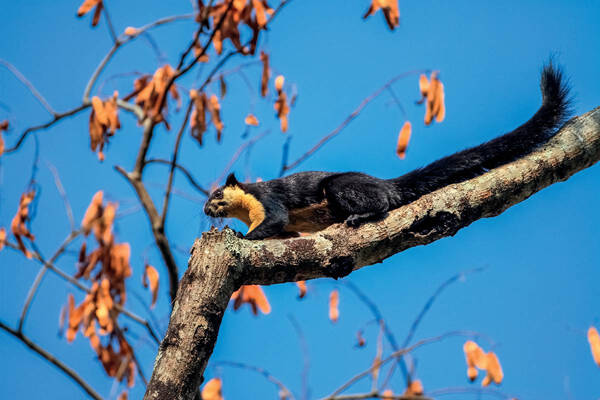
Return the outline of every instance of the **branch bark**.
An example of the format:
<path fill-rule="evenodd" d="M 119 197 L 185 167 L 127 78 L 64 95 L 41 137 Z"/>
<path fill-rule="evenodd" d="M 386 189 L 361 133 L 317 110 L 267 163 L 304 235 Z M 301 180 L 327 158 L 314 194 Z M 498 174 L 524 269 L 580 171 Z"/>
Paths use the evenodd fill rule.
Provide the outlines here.
<path fill-rule="evenodd" d="M 442 188 L 390 213 L 384 221 L 367 224 L 355 230 L 340 223 L 310 236 L 284 240 L 249 241 L 240 239 L 228 228 L 220 232 L 215 229 L 205 233 L 193 246 L 187 271 L 182 278 L 167 332 L 158 352 L 152 377 L 144 399 L 192 399 L 202 379 L 203 373 L 216 341 L 220 324 L 231 294 L 242 284 L 256 284 L 265 285 L 326 277 L 339 278 L 365 266 L 374 264 L 411 247 L 428 244 L 443 237 L 452 236 L 459 230 L 482 218 L 494 217 L 549 185 L 565 180 L 575 173 L 596 163 L 600 158 L 600 106 L 584 115 L 572 119 L 545 145 L 524 158 L 490 171 L 474 179 Z"/>

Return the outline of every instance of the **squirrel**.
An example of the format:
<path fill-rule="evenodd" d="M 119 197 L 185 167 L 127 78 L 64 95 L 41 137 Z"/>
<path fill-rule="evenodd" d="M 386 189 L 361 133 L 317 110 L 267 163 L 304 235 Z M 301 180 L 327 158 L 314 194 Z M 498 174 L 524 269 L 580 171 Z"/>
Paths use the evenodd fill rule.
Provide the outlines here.
<path fill-rule="evenodd" d="M 229 175 L 225 184 L 212 192 L 205 205 L 204 212 L 211 217 L 237 218 L 249 226 L 245 239 L 258 240 L 274 237 L 280 238 L 298 236 L 298 232 L 317 232 L 332 224 L 344 222 L 351 227 L 357 227 L 364 223 L 381 220 L 386 217 L 389 211 L 410 203 L 422 196 L 448 185 L 461 182 L 483 174 L 489 170 L 511 162 L 529 153 L 552 137 L 569 116 L 570 110 L 569 89 L 561 70 L 550 62 L 542 68 L 540 85 L 543 102 L 540 108 L 528 121 L 514 130 L 478 146 L 458 152 L 394 179 L 381 179 L 359 172 L 338 173 L 315 171 L 295 173 L 285 177 L 256 183 L 240 183 L 233 173 Z"/>

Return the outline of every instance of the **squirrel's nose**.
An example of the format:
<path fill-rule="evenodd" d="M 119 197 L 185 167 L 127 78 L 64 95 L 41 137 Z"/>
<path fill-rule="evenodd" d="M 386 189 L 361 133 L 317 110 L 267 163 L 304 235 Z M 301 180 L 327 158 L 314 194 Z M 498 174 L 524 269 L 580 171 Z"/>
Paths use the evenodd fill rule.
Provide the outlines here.
<path fill-rule="evenodd" d="M 210 203 L 208 202 L 206 202 L 204 208 L 204 212 L 205 214 L 210 216 L 211 214 L 211 210 Z"/>

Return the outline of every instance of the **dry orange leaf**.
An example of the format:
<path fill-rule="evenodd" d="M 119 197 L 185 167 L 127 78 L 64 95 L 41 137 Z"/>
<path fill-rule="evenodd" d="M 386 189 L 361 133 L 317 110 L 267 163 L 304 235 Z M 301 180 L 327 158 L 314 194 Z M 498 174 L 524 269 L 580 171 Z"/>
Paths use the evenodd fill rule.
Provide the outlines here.
<path fill-rule="evenodd" d="M 409 397 L 414 396 L 419 396 L 423 395 L 424 391 L 424 389 L 421 381 L 417 379 L 416 380 L 412 380 L 409 385 L 406 389 L 403 395 Z"/>
<path fill-rule="evenodd" d="M 103 193 L 104 192 L 100 190 L 94 194 L 93 198 L 84 215 L 81 225 L 83 231 L 86 236 L 89 234 L 96 219 L 100 217 L 102 212 Z"/>
<path fill-rule="evenodd" d="M 219 78 L 220 93 L 220 97 L 222 100 L 225 96 L 227 92 L 227 86 L 223 75 L 221 74 Z"/>
<path fill-rule="evenodd" d="M 211 115 L 211 120 L 217 132 L 217 141 L 220 142 L 224 125 L 221 119 L 220 112 L 221 107 L 220 106 L 218 99 L 216 95 L 212 95 L 208 101 L 208 105 L 209 111 Z"/>
<path fill-rule="evenodd" d="M 278 75 L 275 79 L 275 84 L 274 84 L 277 91 L 281 91 L 283 88 L 284 82 L 285 80 L 284 76 L 280 75 Z"/>
<path fill-rule="evenodd" d="M 27 258 L 32 258 L 32 254 L 27 250 L 23 241 L 23 238 L 27 238 L 32 241 L 35 240 L 34 234 L 33 236 L 26 225 L 29 220 L 29 206 L 32 202 L 35 196 L 35 190 L 30 191 L 22 194 L 19 202 L 19 206 L 17 212 L 11 222 L 11 230 L 17 242 L 19 248 Z"/>
<path fill-rule="evenodd" d="M 429 125 L 435 117 L 436 122 L 442 122 L 445 117 L 445 104 L 444 85 L 438 78 L 438 71 L 431 72 L 430 81 L 423 75 L 420 76 L 419 83 L 419 89 L 422 97 L 418 102 L 419 104 L 426 100 L 426 111 L 424 119 L 425 124 Z"/>
<path fill-rule="evenodd" d="M 503 376 L 503 372 L 501 366 L 497 357 L 495 353 L 490 352 L 485 355 L 487 360 L 486 367 L 487 374 L 482 382 L 482 386 L 486 386 L 493 381 L 494 383 L 498 385 L 502 382 Z"/>
<path fill-rule="evenodd" d="M 290 109 L 287 102 L 287 97 L 286 93 L 280 90 L 278 93 L 278 97 L 274 105 L 274 108 L 277 113 L 277 116 L 280 120 L 280 125 L 281 131 L 285 133 L 288 128 L 288 116 Z"/>
<path fill-rule="evenodd" d="M 252 114 L 248 114 L 245 119 L 245 124 L 252 126 L 258 126 L 259 124 L 259 122 L 257 118 Z"/>
<path fill-rule="evenodd" d="M 224 400 L 222 393 L 222 382 L 220 378 L 213 378 L 207 382 L 204 386 L 201 393 L 203 400 Z"/>
<path fill-rule="evenodd" d="M 366 341 L 364 338 L 362 334 L 362 330 L 358 330 L 360 331 L 357 331 L 357 347 L 364 347 L 365 343 L 366 345 Z"/>
<path fill-rule="evenodd" d="M 307 288 L 306 283 L 305 281 L 297 281 L 296 284 L 299 290 L 299 292 L 298 297 L 301 299 L 305 297 L 307 292 Z"/>
<path fill-rule="evenodd" d="M 128 392 L 126 391 L 124 391 L 119 395 L 118 400 L 128 400 Z"/>
<path fill-rule="evenodd" d="M 597 365 L 600 366 L 600 336 L 597 329 L 592 325 L 588 330 L 587 334 L 590 347 L 593 358 Z"/>
<path fill-rule="evenodd" d="M 269 58 L 268 54 L 267 54 L 262 51 L 261 50 L 260 59 L 262 62 L 263 67 L 261 78 L 261 97 L 265 97 L 268 91 L 268 82 L 270 78 Z"/>
<path fill-rule="evenodd" d="M 231 298 L 234 302 L 234 310 L 237 310 L 245 303 L 250 305 L 254 315 L 258 315 L 258 309 L 264 314 L 269 314 L 271 310 L 270 305 L 260 285 L 245 285 L 233 293 Z"/>
<path fill-rule="evenodd" d="M 208 100 L 204 92 L 199 93 L 195 90 L 191 89 L 190 92 L 190 97 L 194 103 L 194 107 L 191 114 L 190 119 L 190 125 L 192 137 L 198 141 L 199 145 L 203 145 L 203 135 L 207 128 L 206 116 L 206 112 Z"/>
<path fill-rule="evenodd" d="M 407 120 L 403 125 L 399 133 L 397 144 L 396 153 L 400 159 L 404 159 L 406 154 L 406 150 L 411 136 L 411 123 Z"/>
<path fill-rule="evenodd" d="M 94 14 L 92 20 L 92 26 L 96 26 L 98 24 L 99 20 L 103 7 L 102 0 L 85 0 L 78 9 L 77 16 L 80 17 L 88 13 L 95 7 Z"/>
<path fill-rule="evenodd" d="M 7 130 L 8 130 L 9 124 L 7 120 L 3 120 L 5 121 L 0 122 L 0 156 L 4 153 L 5 145 L 2 133 Z"/>
<path fill-rule="evenodd" d="M 4 248 L 6 241 L 6 230 L 3 226 L 1 229 L 0 227 L 0 251 Z"/>
<path fill-rule="evenodd" d="M 128 26 L 128 28 L 127 26 L 124 32 L 126 34 L 124 35 L 133 36 L 137 35 L 139 31 L 138 29 L 134 27 Z"/>
<path fill-rule="evenodd" d="M 463 347 L 467 365 L 467 375 L 470 380 L 473 381 L 477 378 L 478 373 L 477 369 L 484 370 L 488 373 L 482 382 L 482 386 L 487 386 L 492 382 L 500 384 L 503 378 L 503 372 L 497 356 L 494 352 L 485 353 L 474 341 L 466 341 Z"/>
<path fill-rule="evenodd" d="M 391 389 L 387 389 L 382 393 L 381 398 L 383 400 L 393 400 L 394 396 L 394 394 L 392 390 Z"/>
<path fill-rule="evenodd" d="M 380 9 L 382 10 L 385 19 L 390 29 L 393 30 L 399 25 L 399 18 L 400 16 L 398 4 L 398 0 L 373 0 L 367 12 L 363 15 L 363 19 L 365 19 Z"/>
<path fill-rule="evenodd" d="M 152 299 L 151 308 L 154 307 L 157 299 L 159 284 L 159 275 L 157 270 L 152 266 L 146 263 L 143 276 L 143 285 L 146 289 L 149 286 L 152 293 Z"/>
<path fill-rule="evenodd" d="M 330 294 L 329 299 L 329 319 L 334 323 L 338 321 L 339 317 L 339 308 L 338 310 L 339 302 L 339 294 L 337 290 L 333 290 Z"/>

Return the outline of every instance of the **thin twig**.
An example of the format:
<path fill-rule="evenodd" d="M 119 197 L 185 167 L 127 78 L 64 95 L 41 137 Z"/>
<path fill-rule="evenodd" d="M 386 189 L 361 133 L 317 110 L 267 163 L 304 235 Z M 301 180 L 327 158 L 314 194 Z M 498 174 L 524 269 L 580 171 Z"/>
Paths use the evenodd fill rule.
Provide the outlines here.
<path fill-rule="evenodd" d="M 400 347 L 397 343 L 396 339 L 393 333 L 389 328 L 376 304 L 363 292 L 355 285 L 350 281 L 344 280 L 340 282 L 348 287 L 370 310 L 376 320 L 383 328 L 387 340 L 391 346 L 393 351 L 399 351 Z M 401 368 L 405 382 L 407 388 L 410 384 L 410 376 L 404 358 L 401 356 L 397 358 L 397 363 Z M 384 388 L 389 378 L 386 378 L 383 386 Z"/>
<path fill-rule="evenodd" d="M 213 183 L 211 186 L 212 187 L 219 184 L 225 177 L 233 165 L 243 153 L 247 149 L 248 149 L 257 142 L 263 138 L 270 133 L 270 130 L 266 130 L 260 134 L 248 140 L 241 145 L 234 154 L 220 175 Z"/>
<path fill-rule="evenodd" d="M 301 327 L 297 320 L 291 315 L 287 315 L 292 324 L 300 342 L 303 358 L 303 367 L 301 376 L 302 378 L 302 400 L 308 400 L 310 397 L 310 390 L 308 384 L 308 377 L 310 366 L 310 360 L 307 343 Z"/>
<path fill-rule="evenodd" d="M 330 400 L 353 400 L 374 399 L 397 400 L 434 400 L 428 397 L 409 395 L 392 395 L 375 392 L 368 393 L 361 393 L 336 396 Z"/>
<path fill-rule="evenodd" d="M 46 268 L 59 276 L 77 288 L 87 293 L 90 293 L 90 289 L 77 280 L 54 265 L 44 260 L 40 254 L 35 251 L 32 254 L 34 259 L 46 266 Z M 114 306 L 119 312 L 136 322 L 145 327 L 150 335 L 158 345 L 160 344 L 160 340 L 147 321 L 115 302 Z M 5 243 L 6 247 L 10 248 L 16 252 L 21 253 L 20 248 L 15 244 L 7 241 Z"/>
<path fill-rule="evenodd" d="M 318 143 L 290 164 L 286 165 L 282 168 L 281 175 L 287 171 L 293 169 L 303 162 L 318 150 L 331 139 L 336 136 L 353 121 L 368 104 L 375 99 L 385 90 L 399 80 L 406 77 L 417 74 L 429 72 L 429 70 L 413 70 L 398 75 L 392 78 L 370 95 L 361 101 L 357 108 L 349 115 L 333 130 L 322 138 Z"/>
<path fill-rule="evenodd" d="M 199 184 L 197 182 L 189 171 L 184 167 L 179 164 L 176 164 L 175 167 L 183 173 L 186 177 L 191 185 L 199 192 L 207 196 L 209 195 L 209 191 L 205 189 Z M 147 159 L 146 164 L 156 163 L 161 164 L 170 165 L 172 161 L 161 159 Z"/>
<path fill-rule="evenodd" d="M 462 394 L 466 394 L 489 395 L 498 398 L 506 400 L 515 398 L 512 396 L 508 395 L 496 389 L 490 388 L 466 387 L 451 387 L 447 388 L 444 388 L 431 391 L 428 391 L 427 394 L 433 397 L 448 395 Z"/>
<path fill-rule="evenodd" d="M 56 112 L 47 101 L 29 80 L 13 65 L 7 61 L 0 59 L 0 65 L 2 65 L 6 68 L 20 81 L 25 85 L 36 98 L 40 103 L 49 113 L 55 117 L 58 116 Z"/>
<path fill-rule="evenodd" d="M 164 229 L 166 220 L 173 181 L 181 140 L 184 132 L 192 109 L 193 101 L 190 100 L 182 123 L 177 136 L 173 151 L 168 180 L 163 202 L 163 207 L 161 217 L 161 225 Z"/>
<path fill-rule="evenodd" d="M 226 361 L 218 361 L 211 364 L 217 366 L 226 366 L 248 370 L 253 371 L 262 375 L 269 381 L 275 385 L 280 391 L 279 397 L 291 400 L 295 400 L 295 398 L 291 391 L 279 380 L 276 378 L 265 369 L 260 367 L 250 365 L 238 362 Z"/>
<path fill-rule="evenodd" d="M 102 5 L 103 7 L 102 11 L 103 11 L 111 38 L 114 43 L 118 42 L 117 35 L 114 28 L 108 11 L 106 5 L 106 1 L 103 1 Z"/>
<path fill-rule="evenodd" d="M 76 231 L 74 217 L 73 213 L 72 208 L 69 201 L 57 170 L 53 164 L 46 160 L 46 164 L 53 176 L 55 184 L 60 195 L 63 201 L 67 216 L 69 221 L 70 227 L 72 232 Z"/>
<path fill-rule="evenodd" d="M 402 347 L 406 347 L 410 342 L 414 336 L 415 332 L 423 318 L 430 309 L 435 301 L 441 294 L 444 290 L 454 283 L 466 276 L 470 274 L 481 272 L 485 268 L 480 267 L 461 272 L 451 277 L 442 283 L 429 298 L 413 322 L 405 339 L 403 342 Z"/>
<path fill-rule="evenodd" d="M 95 83 L 103 70 L 116 52 L 123 43 L 117 39 L 109 51 L 101 61 L 92 74 L 84 90 L 83 97 L 83 103 L 86 103 L 90 101 L 89 97 L 92 89 Z"/>
<path fill-rule="evenodd" d="M 32 341 L 21 332 L 14 330 L 0 320 L 0 328 L 11 334 L 22 342 L 31 349 L 49 362 L 58 368 L 67 375 L 74 381 L 92 398 L 96 400 L 102 400 L 103 398 L 86 382 L 72 369 L 67 366 L 61 361 Z"/>
<path fill-rule="evenodd" d="M 141 168 L 139 174 L 136 169 L 132 173 L 128 173 L 120 166 L 113 167 L 126 179 L 135 190 L 140 202 L 144 208 L 148 217 L 155 240 L 166 266 L 169 278 L 170 296 L 172 301 L 174 301 L 177 291 L 179 275 L 177 265 L 164 230 L 160 225 L 160 217 L 155 205 L 141 179 Z M 145 121 L 145 132 L 142 147 L 149 146 L 149 138 L 152 124 L 149 119 Z M 141 149 L 137 159 L 144 159 L 145 155 L 145 151 Z"/>
<path fill-rule="evenodd" d="M 59 247 L 47 263 L 44 262 L 42 267 L 39 271 L 27 295 L 19 320 L 18 331 L 22 332 L 27 313 L 43 277 L 48 268 L 47 265 L 53 264 L 63 253 L 72 241 L 79 236 L 80 232 L 72 231 Z M 34 251 L 42 258 L 40 251 L 33 241 L 31 244 Z"/>
<path fill-rule="evenodd" d="M 420 340 L 411 346 L 405 348 L 398 351 L 394 352 L 379 363 L 370 367 L 366 370 L 354 376 L 328 396 L 322 399 L 325 400 L 331 400 L 336 398 L 341 393 L 361 379 L 371 374 L 373 370 L 386 364 L 392 360 L 405 355 L 425 345 L 435 343 L 450 337 L 461 336 L 465 336 L 470 337 L 480 335 L 476 332 L 468 331 L 452 331 L 441 335 Z"/>

